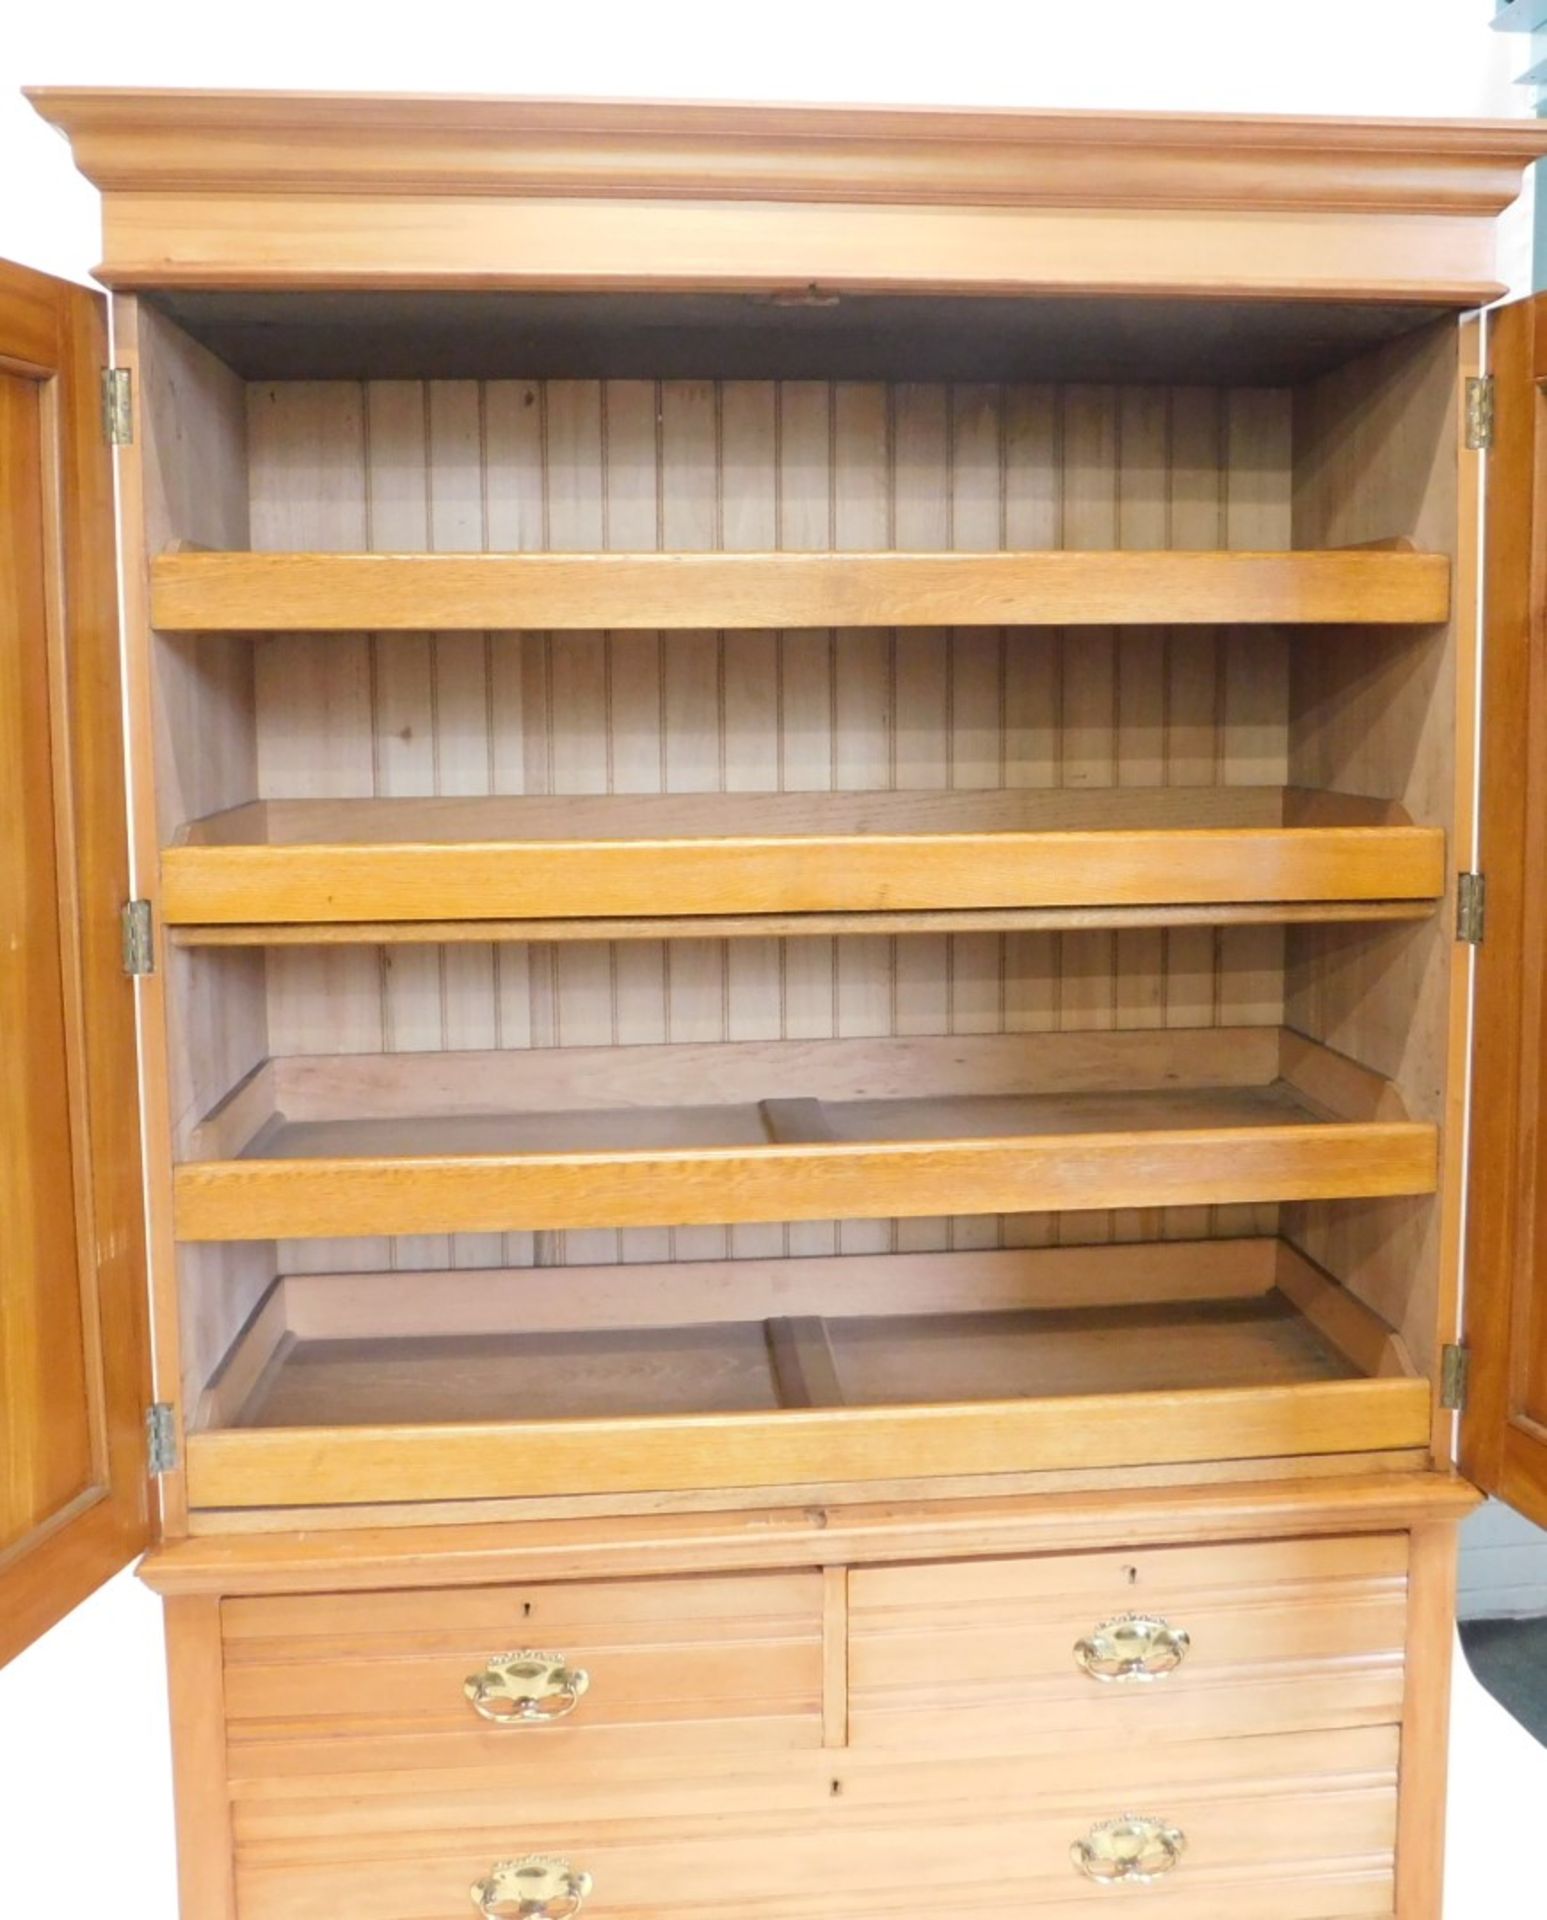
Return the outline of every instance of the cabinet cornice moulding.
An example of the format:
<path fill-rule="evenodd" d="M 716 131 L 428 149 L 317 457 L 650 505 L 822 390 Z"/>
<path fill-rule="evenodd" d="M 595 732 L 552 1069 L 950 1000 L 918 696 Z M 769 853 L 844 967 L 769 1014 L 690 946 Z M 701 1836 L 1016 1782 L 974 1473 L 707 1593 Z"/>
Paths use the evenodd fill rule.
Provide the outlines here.
<path fill-rule="evenodd" d="M 1388 121 L 1096 112 L 728 105 L 370 95 L 43 88 L 29 94 L 38 111 L 70 137 L 78 166 L 104 192 L 105 281 L 120 287 L 266 288 L 431 287 L 778 291 L 787 290 L 1125 293 L 1396 300 L 1462 307 L 1495 297 L 1493 219 L 1518 195 L 1526 166 L 1547 151 L 1547 128 L 1538 122 Z"/>
<path fill-rule="evenodd" d="M 1547 151 L 1547 133 L 1538 122 L 1375 120 L 1111 112 L 790 106 L 282 92 L 39 88 L 28 93 L 40 113 L 69 136 L 81 170 L 104 192 L 204 191 L 542 195 L 622 198 L 1021 206 L 1401 209 L 1407 212 L 1498 213 L 1518 195 L 1523 167 Z"/>

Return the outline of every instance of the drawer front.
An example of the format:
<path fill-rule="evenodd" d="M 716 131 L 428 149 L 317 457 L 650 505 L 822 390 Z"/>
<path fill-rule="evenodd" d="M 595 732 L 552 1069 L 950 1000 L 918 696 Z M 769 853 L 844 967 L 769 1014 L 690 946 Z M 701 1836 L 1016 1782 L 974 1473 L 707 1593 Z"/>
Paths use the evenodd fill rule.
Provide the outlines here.
<path fill-rule="evenodd" d="M 379 1778 L 261 1793 L 236 1803 L 239 1920 L 333 1920 L 358 1913 L 386 1920 L 464 1920 L 478 1910 L 470 1890 L 501 1862 L 532 1855 L 559 1858 L 592 1881 L 583 1911 L 598 1920 L 700 1915 L 702 1920 L 811 1920 L 930 1911 L 1074 1920 L 1121 1896 L 1167 1920 L 1350 1920 L 1392 1912 L 1397 1746 L 1394 1727 L 1192 1744 L 1168 1750 L 969 1763 L 882 1756 L 788 1755 L 759 1769 L 736 1766 L 692 1780 L 623 1783 L 576 1818 L 560 1785 L 539 1780 L 529 1794 L 487 1786 L 442 1789 Z M 1136 1808 L 1165 1834 L 1145 1862 L 1157 1877 L 1114 1885 L 1090 1878 L 1073 1854 L 1084 1843 L 1098 1863 L 1101 1830 Z"/>
<path fill-rule="evenodd" d="M 920 1741 L 955 1752 L 1036 1751 L 1131 1737 L 1188 1738 L 1394 1722 L 1401 1714 L 1406 1602 L 1407 1537 L 1390 1535 L 863 1568 L 850 1574 L 849 1735 L 856 1748 L 914 1749 Z"/>
<path fill-rule="evenodd" d="M 228 1742 L 232 1780 L 321 1771 L 534 1764 L 592 1769 L 606 1757 L 634 1752 L 662 1758 L 708 1751 L 818 1746 L 822 1736 L 822 1584 L 820 1574 L 802 1572 L 503 1588 L 227 1601 L 222 1609 Z M 531 1652 L 552 1658 L 501 1663 L 500 1656 Z"/>

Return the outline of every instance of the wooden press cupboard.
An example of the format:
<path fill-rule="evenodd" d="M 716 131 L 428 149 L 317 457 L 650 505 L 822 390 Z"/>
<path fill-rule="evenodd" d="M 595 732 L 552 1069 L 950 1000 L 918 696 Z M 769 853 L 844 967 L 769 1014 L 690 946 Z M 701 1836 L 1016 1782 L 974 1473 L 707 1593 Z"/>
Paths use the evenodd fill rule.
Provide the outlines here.
<path fill-rule="evenodd" d="M 6 852 L 4 1433 L 0 1654 L 13 1651 L 137 1548 L 167 1604 L 185 1920 L 566 1920 L 872 1920 L 913 1909 L 1073 1920 L 1116 1900 L 1162 1920 L 1438 1920 L 1455 1524 L 1484 1488 L 1547 1511 L 1547 1286 L 1538 1278 L 1547 820 L 1538 425 L 1547 343 L 1534 303 L 1496 309 L 1495 223 L 1547 142 L 1542 126 L 52 90 L 33 96 L 103 193 L 112 349 L 96 297 L 13 269 L 0 276 L 0 467 L 6 490 L 0 774 Z"/>

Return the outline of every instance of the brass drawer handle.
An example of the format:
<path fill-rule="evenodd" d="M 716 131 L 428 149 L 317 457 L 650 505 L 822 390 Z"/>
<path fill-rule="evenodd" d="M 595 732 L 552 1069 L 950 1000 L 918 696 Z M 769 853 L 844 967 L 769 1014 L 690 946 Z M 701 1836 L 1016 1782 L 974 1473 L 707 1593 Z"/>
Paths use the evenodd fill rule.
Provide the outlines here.
<path fill-rule="evenodd" d="M 568 1861 L 553 1856 L 533 1855 L 495 1863 L 487 1876 L 471 1886 L 473 1907 L 488 1920 L 566 1920 L 579 1913 L 594 1884 L 591 1874 L 574 1870 Z"/>
<path fill-rule="evenodd" d="M 1075 1661 L 1090 1678 L 1103 1683 L 1145 1683 L 1163 1678 L 1181 1666 L 1190 1649 L 1190 1635 L 1157 1616 L 1125 1613 L 1105 1622 L 1074 1644 Z"/>
<path fill-rule="evenodd" d="M 465 1695 L 480 1716 L 499 1725 L 533 1724 L 558 1720 L 573 1712 L 590 1685 L 590 1675 L 583 1669 L 570 1667 L 562 1654 L 527 1650 L 492 1656 L 484 1670 L 469 1677 L 463 1686 Z"/>
<path fill-rule="evenodd" d="M 1152 1882 L 1176 1869 L 1186 1845 L 1185 1834 L 1176 1826 L 1152 1817 L 1125 1814 L 1096 1825 L 1070 1848 L 1073 1864 L 1091 1881 L 1106 1884 Z"/>

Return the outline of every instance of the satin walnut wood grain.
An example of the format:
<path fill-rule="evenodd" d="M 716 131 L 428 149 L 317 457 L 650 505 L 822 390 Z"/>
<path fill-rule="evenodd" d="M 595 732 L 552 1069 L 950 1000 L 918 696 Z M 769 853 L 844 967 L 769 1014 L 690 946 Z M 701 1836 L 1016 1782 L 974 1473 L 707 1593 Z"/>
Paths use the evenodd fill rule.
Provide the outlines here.
<path fill-rule="evenodd" d="M 1221 787 L 1063 793 L 886 791 L 867 794 L 637 795 L 254 803 L 195 823 L 162 856 L 162 913 L 171 926 L 315 925 L 320 928 L 420 921 L 694 917 L 1112 908 L 1437 899 L 1445 887 L 1444 834 L 1358 796 Z"/>
<path fill-rule="evenodd" d="M 1393 1379 L 1158 1393 L 1117 1392 L 1061 1398 L 912 1406 L 789 1410 L 766 1414 L 382 1427 L 317 1427 L 194 1434 L 188 1441 L 189 1503 L 202 1508 L 279 1507 L 307 1502 L 350 1504 L 392 1499 L 435 1501 L 591 1491 L 668 1492 L 698 1487 L 712 1458 L 716 1485 L 727 1487 L 791 1486 L 836 1477 L 861 1482 L 913 1474 L 986 1473 L 1376 1450 L 1418 1444 L 1427 1433 L 1429 1392 L 1424 1381 Z"/>
<path fill-rule="evenodd" d="M 192 1157 L 175 1170 L 176 1232 L 192 1240 L 849 1218 L 1374 1196 L 1432 1192 L 1437 1175 L 1436 1129 L 1408 1119 L 1391 1086 L 1355 1063 L 1288 1030 L 1239 1028 L 1014 1037 L 738 1044 L 295 1058 L 262 1065 L 196 1131 Z M 780 1143 L 767 1117 L 789 1100 L 813 1103 L 830 1139 Z M 524 1106 L 511 1109 L 508 1087 L 519 1058 Z"/>
<path fill-rule="evenodd" d="M 1370 623 L 1437 622 L 1449 613 L 1449 560 L 1440 555 L 1395 550 L 1288 553 L 1144 551 L 757 553 L 165 553 L 152 561 L 151 616 L 158 629 L 210 632 L 495 629 L 785 628 L 842 626 Z"/>

